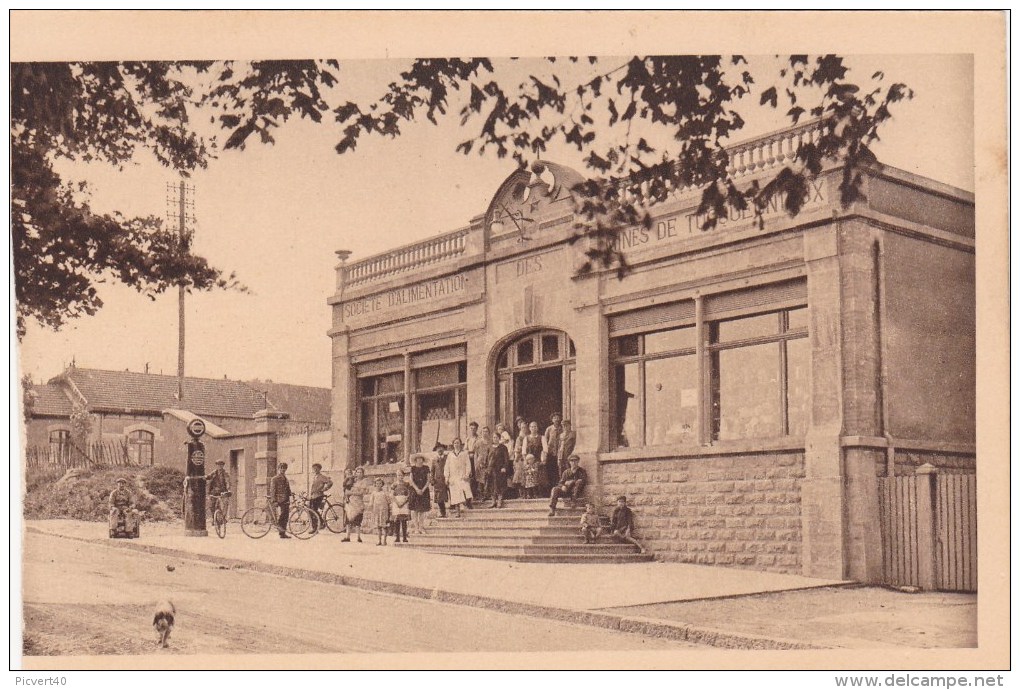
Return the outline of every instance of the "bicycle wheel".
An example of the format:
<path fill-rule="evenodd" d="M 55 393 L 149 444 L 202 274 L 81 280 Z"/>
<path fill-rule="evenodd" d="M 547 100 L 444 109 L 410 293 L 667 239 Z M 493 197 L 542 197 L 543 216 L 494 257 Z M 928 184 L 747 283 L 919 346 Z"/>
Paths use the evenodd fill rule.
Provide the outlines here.
<path fill-rule="evenodd" d="M 222 540 L 226 535 L 226 520 L 221 509 L 215 509 L 213 516 L 213 521 L 216 533 Z"/>
<path fill-rule="evenodd" d="M 310 539 L 316 532 L 312 529 L 314 517 L 310 509 L 302 507 L 295 507 L 290 512 L 289 516 L 288 531 L 295 537 L 302 539 Z"/>
<path fill-rule="evenodd" d="M 323 512 L 323 519 L 328 530 L 334 533 L 342 533 L 345 529 L 346 525 L 345 514 L 343 510 L 337 506 L 330 504 Z"/>
<path fill-rule="evenodd" d="M 271 511 L 263 507 L 253 507 L 246 511 L 242 517 L 241 524 L 241 528 L 245 535 L 251 538 L 256 539 L 263 537 L 271 531 L 275 522 Z"/>

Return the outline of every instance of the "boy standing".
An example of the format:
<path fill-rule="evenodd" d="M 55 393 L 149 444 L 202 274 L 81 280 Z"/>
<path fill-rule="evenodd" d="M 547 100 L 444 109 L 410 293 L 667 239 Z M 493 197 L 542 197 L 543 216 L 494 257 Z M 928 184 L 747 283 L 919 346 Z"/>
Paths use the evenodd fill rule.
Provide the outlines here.
<path fill-rule="evenodd" d="M 278 465 L 278 473 L 271 479 L 269 489 L 269 498 L 276 506 L 279 512 L 277 526 L 280 538 L 287 539 L 291 537 L 286 533 L 289 519 L 290 500 L 292 493 L 289 481 L 286 475 L 287 463 L 281 461 Z"/>
<path fill-rule="evenodd" d="M 325 500 L 325 493 L 334 485 L 330 477 L 322 473 L 322 465 L 316 462 L 312 466 L 313 473 L 309 493 L 309 506 L 312 512 L 313 532 L 317 532 L 320 527 L 319 522 L 322 506 Z"/>

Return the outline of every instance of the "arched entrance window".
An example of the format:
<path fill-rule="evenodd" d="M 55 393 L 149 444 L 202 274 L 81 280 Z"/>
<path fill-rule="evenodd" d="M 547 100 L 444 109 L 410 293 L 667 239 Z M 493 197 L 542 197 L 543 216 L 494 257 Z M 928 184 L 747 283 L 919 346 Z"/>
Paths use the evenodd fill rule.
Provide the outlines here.
<path fill-rule="evenodd" d="M 128 433 L 128 456 L 132 465 L 153 465 L 153 455 L 154 437 L 153 433 L 143 430 L 136 430 Z"/>
<path fill-rule="evenodd" d="M 496 420 L 504 422 L 510 428 L 516 417 L 538 422 L 541 429 L 548 425 L 552 414 L 558 413 L 567 418 L 574 417 L 574 383 L 576 352 L 574 342 L 562 331 L 546 330 L 531 333 L 514 340 L 501 350 L 496 360 Z"/>

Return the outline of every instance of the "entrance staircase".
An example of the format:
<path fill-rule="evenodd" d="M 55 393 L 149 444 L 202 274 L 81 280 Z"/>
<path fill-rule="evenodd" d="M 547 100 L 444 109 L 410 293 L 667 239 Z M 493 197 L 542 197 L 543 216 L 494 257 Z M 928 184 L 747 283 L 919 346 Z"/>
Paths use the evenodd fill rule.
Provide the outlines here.
<path fill-rule="evenodd" d="M 563 501 L 553 517 L 549 516 L 548 499 L 508 500 L 502 509 L 490 508 L 488 503 L 463 511 L 463 517 L 439 518 L 427 527 L 427 535 L 410 534 L 408 543 L 400 543 L 399 547 L 419 549 L 451 555 L 523 562 L 570 563 L 626 563 L 652 561 L 651 554 L 641 554 L 638 548 L 630 544 L 620 544 L 603 537 L 594 545 L 586 544 L 580 539 L 579 522 L 583 509 L 568 509 Z"/>

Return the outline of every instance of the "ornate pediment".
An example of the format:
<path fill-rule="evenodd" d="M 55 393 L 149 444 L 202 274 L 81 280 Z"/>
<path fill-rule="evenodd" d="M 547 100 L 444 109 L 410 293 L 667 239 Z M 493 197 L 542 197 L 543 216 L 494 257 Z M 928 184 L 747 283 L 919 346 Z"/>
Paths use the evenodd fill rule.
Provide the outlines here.
<path fill-rule="evenodd" d="M 572 209 L 570 203 L 571 189 L 583 179 L 575 170 L 554 163 L 538 161 L 530 169 L 518 169 L 503 182 L 494 196 L 486 213 L 485 222 L 490 238 L 496 239 L 514 237 L 521 241 L 527 241 L 536 232 L 540 230 L 543 222 L 570 215 Z"/>

